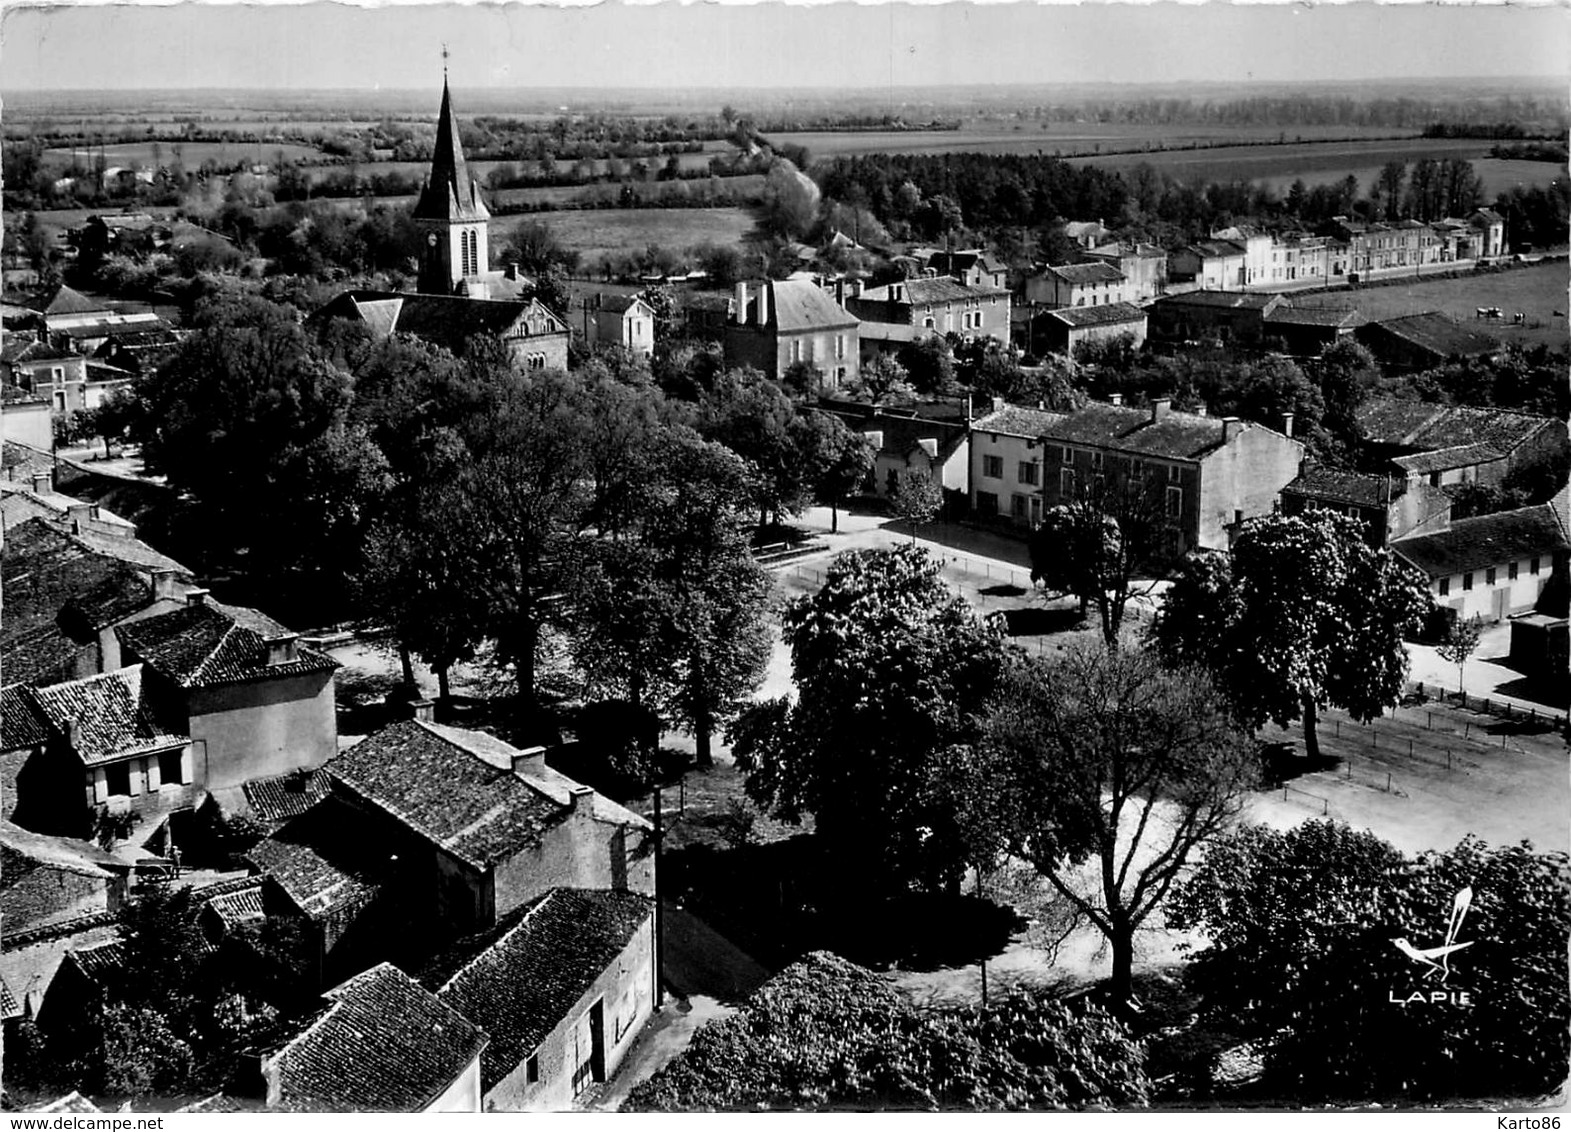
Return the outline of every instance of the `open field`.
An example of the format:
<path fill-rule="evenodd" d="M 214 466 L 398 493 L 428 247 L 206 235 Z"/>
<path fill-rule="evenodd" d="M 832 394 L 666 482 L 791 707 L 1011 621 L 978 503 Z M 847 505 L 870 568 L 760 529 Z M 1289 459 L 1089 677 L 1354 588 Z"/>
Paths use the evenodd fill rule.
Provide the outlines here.
<path fill-rule="evenodd" d="M 1327 306 L 1340 309 L 1355 308 L 1371 320 L 1438 310 L 1509 343 L 1566 348 L 1571 342 L 1566 316 L 1553 313 L 1567 311 L 1567 291 L 1571 276 L 1564 261 L 1510 271 L 1480 274 L 1459 279 L 1433 279 L 1406 284 L 1363 288 L 1353 292 L 1293 297 L 1295 307 Z M 1499 307 L 1507 316 L 1502 322 L 1478 322 L 1474 316 L 1480 307 Z M 1509 325 L 1510 315 L 1519 310 L 1527 316 L 1523 327 Z"/>
<path fill-rule="evenodd" d="M 1543 186 L 1566 175 L 1564 168 L 1556 163 L 1486 158 L 1473 158 L 1472 163 L 1483 184 L 1483 195 L 1486 200 L 1492 200 L 1501 193 L 1517 187 L 1525 188 Z M 1356 177 L 1362 190 L 1366 192 L 1380 171 L 1380 165 L 1352 167 L 1328 173 L 1303 174 L 1285 173 L 1257 179 L 1269 184 L 1284 196 L 1294 180 L 1301 176 L 1308 185 L 1326 181 L 1333 181 L 1350 174 Z"/>
<path fill-rule="evenodd" d="M 1412 162 L 1425 157 L 1477 160 L 1486 154 L 1492 143 L 1478 139 L 1435 139 L 1411 138 L 1382 141 L 1355 141 L 1297 145 L 1227 146 L 1201 150 L 1156 150 L 1149 152 L 1075 158 L 1076 163 L 1092 164 L 1110 171 L 1126 172 L 1142 163 L 1181 179 L 1227 180 L 1260 180 L 1302 177 L 1308 184 L 1337 180 L 1356 170 L 1376 169 L 1390 161 Z"/>
<path fill-rule="evenodd" d="M 723 245 L 737 243 L 752 232 L 755 220 L 746 209 L 739 208 L 679 209 L 581 210 L 537 214 L 526 219 L 546 225 L 563 245 L 588 259 L 642 250 L 652 244 L 678 250 L 708 242 Z M 499 248 L 518 221 L 501 221 L 492 243 Z"/>
<path fill-rule="evenodd" d="M 176 147 L 180 150 L 181 160 L 187 169 L 194 170 L 209 159 L 228 166 L 241 160 L 272 164 L 281 151 L 286 160 L 314 160 L 322 155 L 314 148 L 300 145 L 277 143 L 243 143 L 151 141 L 105 145 L 102 153 L 108 166 L 139 165 L 149 167 L 155 163 L 154 148 L 158 150 L 158 163 L 167 165 L 174 160 Z M 45 160 L 54 167 L 65 168 L 71 164 L 72 152 L 69 148 L 45 150 Z M 77 150 L 79 160 L 89 151 Z"/>

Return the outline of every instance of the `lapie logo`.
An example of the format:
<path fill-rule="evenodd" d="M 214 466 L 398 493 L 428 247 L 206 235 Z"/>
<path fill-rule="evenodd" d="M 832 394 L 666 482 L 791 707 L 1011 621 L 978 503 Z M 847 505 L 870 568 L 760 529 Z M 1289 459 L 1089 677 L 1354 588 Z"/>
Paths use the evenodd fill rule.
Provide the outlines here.
<path fill-rule="evenodd" d="M 1443 942 L 1435 947 L 1417 948 L 1405 937 L 1395 939 L 1392 944 L 1408 958 L 1424 967 L 1424 978 L 1429 979 L 1438 976 L 1440 984 L 1444 984 L 1451 973 L 1451 959 L 1454 954 L 1472 945 L 1474 941 L 1456 942 L 1472 902 L 1473 894 L 1471 887 L 1465 887 L 1454 896 L 1451 915 Z M 1471 1000 L 1467 992 L 1436 991 L 1427 992 L 1416 991 L 1405 997 L 1399 997 L 1393 992 L 1388 992 L 1389 1001 L 1397 1004 L 1450 1002 L 1455 1005 L 1469 1005 Z"/>

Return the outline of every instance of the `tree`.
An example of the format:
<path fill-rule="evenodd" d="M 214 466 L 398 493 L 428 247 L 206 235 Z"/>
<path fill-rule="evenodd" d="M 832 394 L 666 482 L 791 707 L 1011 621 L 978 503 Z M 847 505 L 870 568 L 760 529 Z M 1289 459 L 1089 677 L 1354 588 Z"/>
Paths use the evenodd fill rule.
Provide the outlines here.
<path fill-rule="evenodd" d="M 865 396 L 872 405 L 876 407 L 887 399 L 911 397 L 913 393 L 905 367 L 894 357 L 881 353 L 869 363 L 860 367 L 856 392 L 860 396 Z"/>
<path fill-rule="evenodd" d="M 1169 902 L 1169 923 L 1209 940 L 1190 967 L 1207 1014 L 1266 1044 L 1265 1078 L 1275 1095 L 1301 1102 L 1398 1100 L 1407 1103 L 1468 1097 L 1534 1097 L 1562 1086 L 1571 1056 L 1571 1003 L 1564 972 L 1571 922 L 1565 853 L 1535 853 L 1529 843 L 1493 849 L 1470 837 L 1448 852 L 1426 852 L 1411 861 L 1371 834 L 1315 820 L 1285 833 L 1252 826 L 1216 844 Z M 1424 973 L 1393 941 L 1428 947 L 1445 940 L 1462 890 L 1470 895 L 1450 973 L 1442 987 Z M 1411 994 L 1467 994 L 1467 1003 L 1414 1003 Z"/>
<path fill-rule="evenodd" d="M 933 390 L 948 389 L 953 386 L 955 374 L 955 358 L 950 345 L 940 335 L 932 334 L 904 346 L 896 353 L 896 359 L 905 370 L 912 388 Z"/>
<path fill-rule="evenodd" d="M 1170 588 L 1152 633 L 1165 657 L 1208 666 L 1246 723 L 1256 729 L 1269 719 L 1281 726 L 1302 718 L 1307 754 L 1319 757 L 1316 722 L 1321 705 L 1340 706 L 1355 718 L 1367 722 L 1398 701 L 1409 664 L 1403 637 L 1419 629 L 1432 603 L 1426 578 L 1387 549 L 1369 547 L 1357 519 L 1323 512 L 1293 516 L 1273 515 L 1247 521 L 1240 532 L 1228 560 L 1202 561 L 1193 555 Z"/>
<path fill-rule="evenodd" d="M 1152 591 L 1153 583 L 1139 580 L 1142 573 L 1149 578 L 1161 578 L 1166 572 L 1172 526 L 1161 495 L 1163 484 L 1120 476 L 1116 471 L 1111 479 L 1078 485 L 1069 502 L 1049 509 L 1030 537 L 1031 580 L 1051 591 L 1078 595 L 1083 617 L 1089 604 L 1096 606 L 1104 641 L 1109 648 L 1118 649 L 1123 622 L 1130 601 Z"/>
<path fill-rule="evenodd" d="M 1112 952 L 1112 993 L 1121 1002 L 1130 996 L 1135 934 L 1160 906 L 1197 849 L 1228 830 L 1253 780 L 1253 751 L 1219 705 L 1209 678 L 1197 670 L 1166 670 L 1152 654 L 1082 646 L 1051 661 L 1025 660 L 1014 666 L 989 705 L 979 744 L 985 813 L 1013 855 L 1027 861 L 1105 937 Z M 1081 870 L 1089 861 L 1094 879 L 1082 881 Z"/>
<path fill-rule="evenodd" d="M 782 514 L 799 510 L 810 494 L 816 455 L 811 445 L 813 431 L 805 425 L 793 402 L 778 386 L 750 371 L 731 371 L 706 401 L 701 429 L 706 438 L 718 441 L 751 463 L 757 473 L 753 481 L 761 528 Z"/>
<path fill-rule="evenodd" d="M 815 413 L 808 418 L 816 433 L 817 473 L 814 485 L 815 499 L 831 507 L 833 533 L 838 532 L 838 508 L 847 496 L 861 489 L 873 471 L 876 455 L 872 441 L 864 434 L 852 431 L 839 416 L 828 413 Z"/>
<path fill-rule="evenodd" d="M 1444 660 L 1458 666 L 1459 694 L 1465 695 L 1464 672 L 1466 662 L 1478 648 L 1482 632 L 1482 620 L 1477 616 L 1465 619 L 1459 615 L 1452 620 L 1444 638 L 1437 646 L 1436 653 Z"/>
<path fill-rule="evenodd" d="M 763 197 L 765 222 L 772 230 L 789 239 L 799 239 L 809 234 L 817 222 L 821 196 L 818 185 L 803 173 L 790 161 L 778 157 L 771 166 L 765 178 Z"/>
<path fill-rule="evenodd" d="M 1364 435 L 1357 419 L 1358 411 L 1369 391 L 1381 376 L 1379 366 L 1365 346 L 1345 337 L 1327 347 L 1313 364 L 1312 373 L 1319 385 L 1324 411 L 1320 422 L 1328 440 L 1317 453 L 1323 462 L 1349 467 Z"/>
<path fill-rule="evenodd" d="M 628 1107 L 638 1111 L 749 1110 L 876 1108 L 994 1110 L 1077 1109 L 1144 1104 L 1149 1090 L 1140 1049 L 1120 1022 L 1094 1005 L 1069 1006 L 1041 992 L 1018 992 L 985 1007 L 932 1008 L 915 1006 L 879 976 L 826 952 L 815 952 L 770 980 L 733 1016 L 704 1027 L 687 1049 L 632 1093 Z"/>
<path fill-rule="evenodd" d="M 913 543 L 915 539 L 918 525 L 933 521 L 940 512 L 943 502 L 943 489 L 929 472 L 907 469 L 898 471 L 894 488 L 890 495 L 890 503 L 895 516 L 908 524 Z"/>
<path fill-rule="evenodd" d="M 956 887 L 966 862 L 949 780 L 948 751 L 974 737 L 975 719 L 996 686 L 1003 660 L 1003 643 L 942 580 L 939 563 L 920 547 L 903 545 L 889 550 L 847 552 L 834 559 L 822 590 L 787 606 L 782 629 L 790 647 L 798 699 L 764 701 L 744 714 L 733 729 L 733 749 L 751 799 L 790 823 L 812 813 L 816 836 L 831 858 L 866 879 L 869 892 L 895 894 L 911 886 L 931 890 Z"/>

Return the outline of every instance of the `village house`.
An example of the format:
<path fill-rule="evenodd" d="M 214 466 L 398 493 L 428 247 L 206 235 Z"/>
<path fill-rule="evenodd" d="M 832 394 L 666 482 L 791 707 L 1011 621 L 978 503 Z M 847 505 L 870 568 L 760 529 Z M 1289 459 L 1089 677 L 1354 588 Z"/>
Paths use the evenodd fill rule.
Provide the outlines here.
<path fill-rule="evenodd" d="M 1234 242 L 1222 240 L 1201 240 L 1175 250 L 1168 256 L 1168 276 L 1170 284 L 1190 284 L 1202 291 L 1244 287 L 1247 281 L 1247 253 L 1244 247 Z"/>
<path fill-rule="evenodd" d="M 481 1112 L 480 1062 L 488 1040 L 485 1032 L 391 964 L 384 963 L 344 981 L 323 995 L 325 1007 L 289 1040 L 260 1058 L 260 1089 L 269 1110 L 299 1112 Z"/>
<path fill-rule="evenodd" d="M 650 897 L 635 892 L 557 888 L 502 918 L 492 929 L 461 941 L 423 969 L 420 981 L 445 1004 L 490 1036 L 481 1064 L 482 1105 L 486 1111 L 567 1111 L 585 1091 L 613 1076 L 649 1018 L 661 992 L 655 977 L 654 904 Z"/>
<path fill-rule="evenodd" d="M 927 259 L 925 268 L 941 276 L 949 277 L 968 287 L 1001 290 L 1007 289 L 1007 267 L 991 254 L 981 249 L 968 249 L 959 251 L 934 251 Z"/>
<path fill-rule="evenodd" d="M 164 709 L 201 754 L 201 769 L 194 781 L 203 788 L 226 797 L 250 779 L 323 764 L 338 751 L 333 679 L 338 663 L 324 653 L 301 645 L 299 636 L 256 610 L 213 603 L 204 589 L 187 592 L 185 607 L 116 627 L 123 663 L 144 665 Z"/>
<path fill-rule="evenodd" d="M 969 493 L 972 513 L 982 519 L 1005 518 L 1016 527 L 1031 528 L 1041 521 L 1043 505 L 1042 487 L 1043 468 L 1041 436 L 1064 419 L 1062 413 L 1009 405 L 997 399 L 991 412 L 970 422 L 970 474 Z"/>
<path fill-rule="evenodd" d="M 608 295 L 599 293 L 583 298 L 583 332 L 586 343 L 591 348 L 602 345 L 620 346 L 635 354 L 646 358 L 652 355 L 654 348 L 654 311 L 639 295 Z"/>
<path fill-rule="evenodd" d="M 1233 226 L 1211 232 L 1212 240 L 1232 245 L 1243 249 L 1244 257 L 1242 273 L 1238 280 L 1239 285 L 1248 286 L 1268 280 L 1270 276 L 1271 253 L 1275 242 L 1270 234 L 1250 226 Z"/>
<path fill-rule="evenodd" d="M 831 294 L 809 278 L 761 282 L 753 292 L 746 282 L 737 282 L 731 316 L 725 326 L 723 347 L 726 368 L 750 367 L 777 383 L 791 366 L 804 362 L 822 373 L 827 390 L 835 390 L 855 381 L 859 370 L 859 318 L 842 307 Z"/>
<path fill-rule="evenodd" d="M 1571 540 L 1568 536 L 1563 491 L 1557 502 L 1456 520 L 1443 530 L 1397 539 L 1391 549 L 1428 576 L 1436 604 L 1467 620 L 1476 616 L 1486 622 L 1499 622 L 1534 609 L 1553 576 L 1564 573 Z"/>
<path fill-rule="evenodd" d="M 1197 548 L 1226 549 L 1243 521 L 1273 512 L 1281 490 L 1297 476 L 1304 445 L 1283 433 L 1234 417 L 1217 418 L 1172 410 L 1169 398 L 1156 398 L 1147 411 L 1116 404 L 1096 404 L 1067 415 L 1043 428 L 1043 491 L 1047 508 L 1074 501 L 1101 484 L 1140 482 L 1170 525 L 1168 552 L 1178 555 Z"/>
<path fill-rule="evenodd" d="M 1224 341 L 1259 342 L 1267 330 L 1266 320 L 1273 312 L 1293 305 L 1281 295 L 1219 291 L 1195 291 L 1160 298 L 1147 307 L 1151 336 L 1173 341 L 1185 341 L 1197 339 L 1220 339 Z"/>
<path fill-rule="evenodd" d="M 1011 296 L 1006 288 L 988 283 L 968 284 L 949 276 L 940 276 L 930 269 L 928 274 L 864 290 L 858 282 L 846 296 L 845 307 L 864 322 L 911 329 L 916 336 L 955 334 L 967 339 L 990 338 L 1005 346 L 1009 340 Z M 983 271 L 975 277 L 992 277 Z"/>
<path fill-rule="evenodd" d="M 1297 476 L 1281 490 L 1281 513 L 1288 516 L 1326 510 L 1346 514 L 1362 522 L 1369 545 L 1382 548 L 1396 538 L 1443 529 L 1450 521 L 1451 495 L 1423 480 L 1415 480 L 1397 473 L 1375 474 L 1343 470 L 1306 462 Z"/>
<path fill-rule="evenodd" d="M 1451 361 L 1493 357 L 1503 351 L 1503 343 L 1491 336 L 1471 329 L 1438 312 L 1428 312 L 1368 322 L 1356 330 L 1355 337 L 1365 345 L 1387 371 L 1417 371 L 1437 367 Z"/>
<path fill-rule="evenodd" d="M 1025 281 L 1025 298 L 1028 303 L 1049 308 L 1066 308 L 1115 304 L 1129 301 L 1133 289 L 1122 272 L 1107 262 L 1095 261 L 1087 263 L 1048 266 Z"/>
<path fill-rule="evenodd" d="M 1082 253 L 1087 262 L 1100 262 L 1119 270 L 1126 282 L 1126 302 L 1142 303 L 1156 297 L 1164 292 L 1167 284 L 1167 253 L 1154 244 L 1114 242 L 1093 248 Z"/>
<path fill-rule="evenodd" d="M 1379 399 L 1361 405 L 1357 417 L 1366 449 L 1373 458 L 1387 460 L 1403 475 L 1439 487 L 1475 482 L 1498 484 L 1508 475 L 1564 459 L 1571 446 L 1564 421 L 1498 409 Z"/>
<path fill-rule="evenodd" d="M 1094 221 L 1071 221 L 1064 224 L 1062 230 L 1066 238 L 1084 249 L 1090 249 L 1105 244 L 1112 235 L 1111 230 L 1105 227 L 1099 219 Z"/>
<path fill-rule="evenodd" d="M 1045 351 L 1073 358 L 1081 345 L 1098 341 L 1128 337 L 1134 347 L 1138 347 L 1146 340 L 1148 321 L 1145 310 L 1129 302 L 1100 306 L 1073 307 L 1043 311 L 1034 317 L 1026 330 L 1025 345 L 1027 351 L 1034 354 Z"/>
<path fill-rule="evenodd" d="M 852 430 L 867 438 L 874 449 L 875 458 L 868 485 L 871 494 L 886 498 L 891 494 L 901 472 L 920 474 L 940 484 L 949 499 L 951 494 L 963 497 L 967 489 L 967 451 L 968 431 L 964 422 L 924 414 L 916 410 L 883 408 L 850 402 L 821 403 L 821 408 L 836 415 Z"/>

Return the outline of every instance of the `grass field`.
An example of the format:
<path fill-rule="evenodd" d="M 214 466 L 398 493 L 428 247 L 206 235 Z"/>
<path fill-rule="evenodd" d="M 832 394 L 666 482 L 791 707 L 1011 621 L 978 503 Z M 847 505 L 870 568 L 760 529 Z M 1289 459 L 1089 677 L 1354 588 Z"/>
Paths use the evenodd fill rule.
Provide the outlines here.
<path fill-rule="evenodd" d="M 1457 279 L 1435 279 L 1410 284 L 1364 288 L 1354 292 L 1293 297 L 1294 306 L 1354 307 L 1368 318 L 1378 319 L 1438 310 L 1509 343 L 1544 344 L 1556 349 L 1571 346 L 1571 336 L 1566 317 L 1554 313 L 1568 310 L 1567 291 L 1571 278 L 1565 261 L 1516 270 Z M 1478 307 L 1499 307 L 1507 316 L 1503 322 L 1477 322 L 1475 315 Z M 1509 324 L 1511 313 L 1522 311 L 1527 319 L 1521 328 Z"/>
<path fill-rule="evenodd" d="M 1262 180 L 1301 177 L 1308 183 L 1336 180 L 1352 171 L 1375 168 L 1391 161 L 1411 162 L 1424 157 L 1477 160 L 1486 153 L 1491 143 L 1476 139 L 1413 139 L 1386 141 L 1356 141 L 1298 145 L 1230 146 L 1199 150 L 1167 150 L 1074 159 L 1077 164 L 1093 164 L 1104 169 L 1123 172 L 1143 163 L 1182 179 L 1197 178 L 1205 180 Z"/>
<path fill-rule="evenodd" d="M 103 155 L 108 166 L 129 165 L 153 166 L 154 162 L 154 147 L 158 150 L 158 162 L 166 165 L 174 160 L 176 146 L 180 149 L 181 159 L 186 168 L 193 170 L 209 159 L 226 166 L 243 160 L 272 164 L 281 151 L 286 160 L 311 160 L 321 157 L 320 151 L 308 146 L 274 143 L 164 142 L 141 141 L 103 146 Z M 71 163 L 72 151 L 67 148 L 45 150 L 45 160 L 55 167 L 66 168 Z M 82 160 L 85 151 L 79 150 L 76 155 Z"/>
<path fill-rule="evenodd" d="M 745 208 L 715 208 L 711 209 L 664 209 L 586 210 L 538 214 L 520 219 L 506 218 L 494 225 L 493 246 L 499 247 L 513 227 L 523 220 L 541 222 L 567 247 L 578 252 L 587 260 L 641 250 L 652 244 L 677 250 L 704 243 L 734 244 L 753 232 L 754 218 Z"/>

